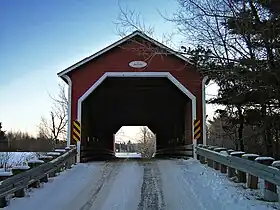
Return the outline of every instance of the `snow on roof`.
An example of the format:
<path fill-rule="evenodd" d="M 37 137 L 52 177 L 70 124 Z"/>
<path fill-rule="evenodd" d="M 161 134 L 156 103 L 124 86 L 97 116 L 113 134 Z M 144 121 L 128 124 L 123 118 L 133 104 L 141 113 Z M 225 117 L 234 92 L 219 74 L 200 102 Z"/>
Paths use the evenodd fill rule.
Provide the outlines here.
<path fill-rule="evenodd" d="M 0 177 L 6 177 L 11 176 L 14 174 L 10 171 L 1 171 L 0 173 Z"/>
<path fill-rule="evenodd" d="M 62 155 L 58 152 L 48 152 L 47 155 L 53 156 L 57 156 Z"/>
<path fill-rule="evenodd" d="M 12 169 L 18 169 L 27 170 L 31 168 L 27 165 L 22 165 L 18 166 L 13 166 Z"/>
<path fill-rule="evenodd" d="M 29 160 L 28 163 L 44 163 L 44 161 L 43 160 L 33 159 L 31 160 Z"/>

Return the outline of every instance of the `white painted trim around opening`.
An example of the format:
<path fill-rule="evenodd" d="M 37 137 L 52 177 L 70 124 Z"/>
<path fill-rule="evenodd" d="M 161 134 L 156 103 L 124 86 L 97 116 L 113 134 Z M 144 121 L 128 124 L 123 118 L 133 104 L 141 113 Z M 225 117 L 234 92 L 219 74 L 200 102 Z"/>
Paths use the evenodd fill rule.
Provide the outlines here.
<path fill-rule="evenodd" d="M 116 77 L 114 78 L 123 77 L 149 77 L 162 78 L 166 78 L 169 80 L 181 91 L 192 101 L 192 122 L 196 119 L 196 97 L 184 86 L 174 77 L 168 72 L 106 72 L 78 99 L 77 115 L 77 119 L 80 123 L 81 122 L 82 114 L 82 102 L 108 77 Z M 192 124 L 191 126 L 192 132 L 192 137 L 194 133 L 193 128 L 193 123 Z"/>

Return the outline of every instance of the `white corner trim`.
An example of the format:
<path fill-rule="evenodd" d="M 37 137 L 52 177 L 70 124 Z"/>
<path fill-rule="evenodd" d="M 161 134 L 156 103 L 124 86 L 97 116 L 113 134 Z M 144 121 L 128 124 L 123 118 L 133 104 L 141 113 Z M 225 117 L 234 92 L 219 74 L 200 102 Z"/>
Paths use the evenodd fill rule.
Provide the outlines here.
<path fill-rule="evenodd" d="M 68 120 L 67 118 L 68 122 L 67 135 L 67 147 L 70 147 L 71 141 L 71 121 L 72 123 L 71 116 L 71 106 L 72 102 L 71 104 L 72 98 L 72 82 L 69 76 L 65 75 L 62 76 L 67 80 L 68 84 L 68 105 L 67 109 L 68 115 Z"/>
<path fill-rule="evenodd" d="M 99 85 L 108 77 L 154 77 L 158 78 L 160 77 L 169 79 L 173 84 L 189 98 L 192 102 L 192 116 L 193 122 L 196 118 L 196 97 L 184 86 L 174 77 L 168 72 L 106 72 L 78 99 L 77 116 L 77 120 L 81 122 L 82 114 L 82 103 Z"/>
<path fill-rule="evenodd" d="M 62 76 L 84 64 L 103 54 L 116 47 L 127 41 L 132 38 L 136 36 L 139 36 L 154 44 L 159 47 L 164 49 L 168 52 L 192 65 L 193 63 L 186 57 L 176 52 L 170 48 L 159 42 L 150 37 L 143 33 L 139 31 L 136 31 L 132 33 L 125 37 L 106 47 L 105 48 L 82 60 L 73 65 L 58 73 L 58 76 L 62 77 Z"/>
<path fill-rule="evenodd" d="M 205 84 L 208 78 L 209 77 L 205 76 L 202 81 L 202 113 L 203 126 L 202 128 L 203 132 L 202 136 L 203 140 L 203 145 L 206 145 L 207 143 L 206 126 L 206 89 Z"/>

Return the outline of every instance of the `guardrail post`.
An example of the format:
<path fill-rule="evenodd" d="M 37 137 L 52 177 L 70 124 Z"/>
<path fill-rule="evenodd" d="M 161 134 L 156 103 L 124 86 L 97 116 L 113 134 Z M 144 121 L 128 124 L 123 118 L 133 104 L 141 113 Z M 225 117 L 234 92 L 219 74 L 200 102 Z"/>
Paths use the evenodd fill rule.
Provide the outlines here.
<path fill-rule="evenodd" d="M 220 172 L 223 173 L 227 173 L 227 166 L 222 164 L 220 164 Z M 227 150 L 223 150 L 219 152 L 223 155 L 228 155 L 228 154 Z"/>
<path fill-rule="evenodd" d="M 264 200 L 269 201 L 278 201 L 277 187 L 276 185 L 265 180 L 264 183 Z M 263 164 L 269 166 L 273 163 L 275 159 L 271 157 L 258 157 L 254 160 L 257 162 L 261 164 Z"/>
<path fill-rule="evenodd" d="M 250 174 L 248 174 L 247 187 L 251 189 L 258 189 L 258 177 L 254 176 Z M 258 157 L 260 156 L 256 154 L 245 154 L 241 156 L 243 157 L 242 158 L 253 161 Z"/>
<path fill-rule="evenodd" d="M 207 159 L 207 164 L 208 166 L 213 168 L 213 160 L 212 160 L 208 158 Z M 212 150 L 217 147 L 215 146 L 209 146 L 205 149 Z"/>
<path fill-rule="evenodd" d="M 214 169 L 216 170 L 220 170 L 220 163 L 215 161 L 213 161 L 214 163 Z M 226 148 L 218 147 L 219 148 L 214 148 L 214 151 L 217 152 L 226 151 L 227 149 Z"/>
<path fill-rule="evenodd" d="M 12 168 L 12 172 L 14 176 L 15 175 L 26 171 L 30 169 L 31 168 L 27 165 L 23 165 L 25 166 L 15 166 Z M 18 190 L 14 193 L 15 197 L 24 197 L 25 195 L 25 189 L 23 188 Z"/>
<path fill-rule="evenodd" d="M 206 162 L 206 160 L 204 156 L 198 155 L 197 156 L 201 164 L 205 164 Z M 199 143 L 198 147 L 205 148 L 208 146 L 200 144 Z"/>
<path fill-rule="evenodd" d="M 246 173 L 242 171 L 238 170 L 237 171 L 237 175 L 238 181 L 242 183 L 246 183 Z M 232 156 L 241 158 L 243 154 L 244 156 L 245 152 L 239 151 L 235 151 L 237 152 L 231 152 L 230 155 Z"/>
<path fill-rule="evenodd" d="M 73 159 L 71 156 L 66 162 L 65 167 L 66 165 L 66 169 L 70 169 L 72 165 Z M 66 152 L 67 151 L 71 150 L 71 148 L 69 147 L 65 147 Z"/>
<path fill-rule="evenodd" d="M 229 178 L 230 178 L 234 177 L 235 173 L 235 169 L 231 167 L 228 167 L 228 171 L 227 169 L 228 174 L 227 174 Z M 235 151 L 232 149 L 228 149 L 227 152 L 230 156 L 230 153 L 233 152 Z"/>
<path fill-rule="evenodd" d="M 197 159 L 201 162 L 203 160 L 203 156 L 201 159 L 200 155 L 199 155 L 196 153 Z M 196 147 L 203 147 L 203 145 L 202 144 L 198 144 Z M 194 150 L 196 152 L 196 148 L 194 148 L 193 152 Z M 195 146 L 194 144 L 193 147 L 195 147 Z"/>

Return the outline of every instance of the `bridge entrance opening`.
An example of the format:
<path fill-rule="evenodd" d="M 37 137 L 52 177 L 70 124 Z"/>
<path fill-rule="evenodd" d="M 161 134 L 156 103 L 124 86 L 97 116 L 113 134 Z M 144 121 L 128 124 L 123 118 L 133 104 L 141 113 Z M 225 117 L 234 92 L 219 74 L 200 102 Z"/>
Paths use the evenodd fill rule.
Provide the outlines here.
<path fill-rule="evenodd" d="M 147 127 L 149 126 L 122 126 L 114 136 L 114 141 L 115 149 L 114 147 L 116 157 L 123 158 L 150 158 L 154 157 L 156 150 L 156 135 Z"/>
<path fill-rule="evenodd" d="M 81 161 L 86 157 L 86 161 L 101 155 L 115 156 L 114 141 L 114 136 L 122 125 L 146 125 L 157 135 L 157 149 L 173 148 L 186 145 L 192 143 L 192 101 L 175 85 L 167 78 L 162 77 L 108 77 L 88 94 L 86 98 L 82 101 L 79 109 L 81 118 Z"/>

